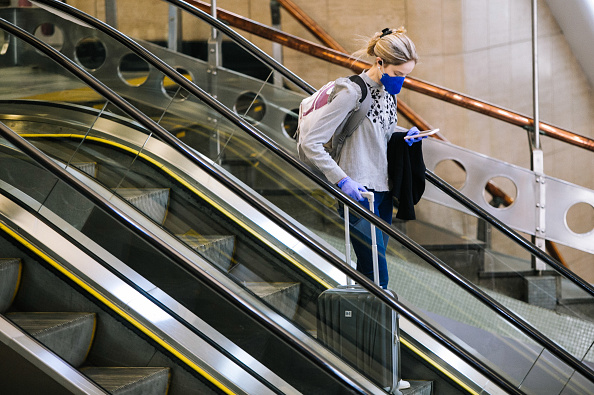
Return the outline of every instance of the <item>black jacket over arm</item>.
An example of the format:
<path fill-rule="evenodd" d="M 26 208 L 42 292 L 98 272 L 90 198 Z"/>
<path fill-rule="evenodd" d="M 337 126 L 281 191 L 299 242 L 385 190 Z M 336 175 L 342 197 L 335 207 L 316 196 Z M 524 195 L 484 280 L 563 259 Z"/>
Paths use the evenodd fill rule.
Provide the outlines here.
<path fill-rule="evenodd" d="M 425 173 L 426 169 L 423 158 L 422 149 L 422 141 L 413 144 L 409 147 L 404 138 L 407 132 L 396 132 L 392 136 L 388 144 L 387 152 L 388 158 L 388 173 L 393 185 L 392 192 L 393 198 L 397 199 L 398 203 L 398 210 L 396 218 L 404 220 L 415 220 L 414 205 L 418 203 L 425 190 Z"/>

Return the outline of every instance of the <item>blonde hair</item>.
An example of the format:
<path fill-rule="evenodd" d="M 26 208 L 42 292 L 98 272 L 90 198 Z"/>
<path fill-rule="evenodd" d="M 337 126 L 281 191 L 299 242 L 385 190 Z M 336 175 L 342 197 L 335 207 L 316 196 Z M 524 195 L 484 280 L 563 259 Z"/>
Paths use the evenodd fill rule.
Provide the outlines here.
<path fill-rule="evenodd" d="M 406 29 L 402 26 L 396 29 L 385 29 L 381 32 L 377 32 L 370 38 L 366 47 L 354 53 L 361 55 L 366 54 L 372 57 L 379 57 L 387 64 L 399 65 L 412 60 L 416 63 L 418 62 L 418 57 L 415 46 L 411 39 L 406 34 Z"/>

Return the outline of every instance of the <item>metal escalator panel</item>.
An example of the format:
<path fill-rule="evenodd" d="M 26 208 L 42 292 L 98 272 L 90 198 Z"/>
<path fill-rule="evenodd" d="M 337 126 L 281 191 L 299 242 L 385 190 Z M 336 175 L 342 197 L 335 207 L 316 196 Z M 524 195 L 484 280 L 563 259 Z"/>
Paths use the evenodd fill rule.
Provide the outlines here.
<path fill-rule="evenodd" d="M 1 348 L 6 358 L 2 376 L 3 390 L 12 393 L 41 393 L 39 386 L 46 382 L 56 382 L 75 393 L 92 393 L 97 385 L 111 393 L 124 389 L 131 394 L 241 393 L 246 394 L 257 392 L 274 393 L 235 363 L 242 358 L 239 354 L 231 360 L 218 352 L 207 339 L 187 330 L 170 315 L 151 302 L 149 294 L 119 278 L 98 262 L 98 255 L 91 256 L 59 230 L 60 223 L 47 223 L 17 197 L 18 193 L 14 188 L 10 193 L 0 197 L 1 226 L 0 233 L 0 281 L 2 288 L 1 302 Z M 130 280 L 143 285 L 141 278 L 131 276 Z M 201 330 L 205 335 L 210 330 L 203 325 Z M 226 341 L 219 337 L 218 341 L 224 345 Z M 228 376 L 238 377 L 229 381 Z"/>
<path fill-rule="evenodd" d="M 7 120 L 16 131 L 45 152 L 65 165 L 72 157 L 76 157 L 69 169 L 86 182 L 95 184 L 113 203 L 127 201 L 150 219 L 155 227 L 180 244 L 203 255 L 223 272 L 256 289 L 263 289 L 257 282 L 267 282 L 271 287 L 275 283 L 300 302 L 287 309 L 287 316 L 301 317 L 295 321 L 312 321 L 304 317 L 315 316 L 315 300 L 311 296 L 335 283 L 340 276 L 340 272 L 305 250 L 289 235 L 284 235 L 257 210 L 178 153 L 156 140 L 144 145 L 145 132 L 134 125 L 127 124 L 120 117 L 104 118 L 94 126 L 92 139 L 80 145 L 81 138 L 76 123 L 67 127 L 64 121 L 57 123 L 47 119 L 42 129 L 55 129 L 55 133 L 29 133 L 39 127 L 39 122 L 29 122 L 38 112 L 52 108 L 51 112 L 58 114 L 65 120 L 71 117 L 83 117 L 78 108 L 57 107 L 47 104 L 21 103 L 5 104 L 6 113 L 20 114 L 18 120 Z M 73 213 L 65 213 L 71 216 L 70 223 L 80 228 L 85 221 L 75 219 Z M 280 212 L 265 199 L 259 198 L 261 202 Z M 298 294 L 311 295 L 301 299 Z M 288 200 L 290 204 L 300 202 Z"/>
<path fill-rule="evenodd" d="M 431 321 L 437 323 L 458 338 L 486 364 L 507 374 L 511 382 L 522 383 L 533 365 L 544 350 L 515 328 L 417 257 L 391 241 L 388 257 L 390 276 L 390 288 L 395 289 L 402 300 L 416 308 Z M 72 208 L 79 207 L 79 203 L 65 205 L 70 208 L 61 216 L 108 250 L 196 314 L 201 313 L 203 307 L 196 311 L 192 306 L 203 305 L 194 300 L 193 292 L 198 289 L 192 282 L 185 286 L 185 272 L 177 275 L 170 269 L 152 265 L 151 250 L 144 245 L 113 231 L 115 223 L 103 214 L 90 213 L 83 220 L 74 218 Z M 257 288 L 257 283 L 286 283 L 285 294 L 290 294 L 290 283 L 298 283 L 302 294 L 297 296 L 299 304 L 287 310 L 285 302 L 275 303 L 269 300 L 281 313 L 294 320 L 307 330 L 315 331 L 315 298 L 326 287 L 313 284 L 302 276 L 296 281 L 295 275 L 288 274 L 287 280 L 277 282 L 279 267 L 286 267 L 281 257 L 276 258 L 268 252 L 254 260 L 263 247 L 255 248 L 243 235 L 245 246 L 227 254 L 233 254 L 235 266 L 231 267 L 219 261 L 219 266 L 242 284 L 254 284 L 253 291 Z M 289 213 L 297 217 L 320 237 L 319 242 L 338 249 L 343 248 L 343 222 L 335 208 L 331 207 L 320 190 L 291 196 L 276 196 Z M 172 204 L 177 198 L 170 199 L 167 216 L 177 227 L 182 219 L 190 219 L 192 227 L 200 223 L 213 227 L 203 218 L 199 221 L 201 211 L 208 210 L 206 218 L 220 218 L 212 222 L 220 226 L 229 220 L 206 205 L 196 205 L 196 198 L 188 198 L 187 193 L 154 171 L 141 159 L 137 159 L 133 167 L 123 167 L 119 172 L 127 172 L 130 179 L 150 178 L 171 191 L 172 197 L 178 194 L 187 197 L 178 204 Z M 89 172 L 109 186 L 109 178 L 120 179 L 105 158 L 117 163 L 122 154 L 108 145 L 86 144 L 79 154 L 92 157 L 89 163 L 98 163 L 97 172 Z M 62 155 L 68 157 L 77 144 L 56 140 L 50 138 L 36 137 L 30 139 L 47 152 L 58 158 Z M 45 200 L 47 206 L 59 212 L 65 200 L 71 193 L 60 193 L 55 187 L 53 196 Z M 423 347 L 415 343 L 416 331 L 407 325 L 402 338 L 413 347 Z M 227 192 L 211 196 L 231 211 L 232 196 Z M 511 353 L 518 357 L 523 370 L 506 371 Z M 218 191 L 214 183 L 204 181 L 214 193 Z M 285 248 L 286 254 L 296 256 L 298 251 Z M 226 229 L 227 233 L 238 235 L 236 227 Z M 237 205 L 234 209 L 255 219 Z M 329 285 L 345 281 L 341 280 L 327 279 Z M 493 354 L 493 344 L 500 344 L 495 350 L 504 352 Z M 147 146 L 144 153 L 149 154 L 155 147 Z M 551 376 L 563 384 L 563 376 Z M 128 129 L 126 133 L 130 139 L 134 131 Z M 197 236 L 195 230 L 184 237 Z M 22 130 L 28 123 L 20 120 Z M 218 307 L 212 314 L 219 315 Z M 147 163 L 154 164 L 155 157 Z M 174 226 L 165 222 L 164 227 Z M 155 149 L 162 155 L 163 149 Z M 103 168 L 110 169 L 102 174 Z M 108 134 L 103 133 L 105 141 Z M 250 246 L 253 252 L 247 252 Z M 488 338 L 488 342 L 480 343 Z"/>
<path fill-rule="evenodd" d="M 325 289 L 337 282 L 319 268 L 330 267 L 313 254 L 308 252 L 291 236 L 259 214 L 256 209 L 240 199 L 209 176 L 192 166 L 156 140 L 145 146 L 144 154 L 136 159 L 133 166 L 127 167 L 129 152 L 113 142 L 125 135 L 128 142 L 134 141 L 135 135 L 143 133 L 121 122 L 117 127 L 94 131 L 101 139 L 78 146 L 78 139 L 73 141 L 68 130 L 62 125 L 63 138 L 52 135 L 37 135 L 27 138 L 51 156 L 65 163 L 75 149 L 86 160 L 77 162 L 78 169 L 70 170 L 124 211 L 133 211 L 133 205 L 150 217 L 152 212 L 166 212 L 165 218 L 153 218 L 150 224 L 142 213 L 136 213 L 136 218 L 190 259 L 200 268 L 228 279 L 226 283 L 245 297 L 258 298 L 273 309 L 270 314 L 281 314 L 304 337 L 309 332 L 315 334 L 316 298 Z M 54 196 L 45 199 L 47 205 L 72 227 L 80 231 L 153 283 L 168 297 L 172 297 L 192 314 L 201 317 L 205 315 L 217 320 L 217 328 L 225 333 L 229 330 L 234 331 L 235 324 L 225 330 L 230 320 L 221 314 L 217 303 L 200 303 L 203 293 L 191 277 L 186 278 L 183 270 L 178 272 L 151 259 L 153 253 L 141 243 L 113 231 L 113 221 L 78 200 L 71 202 L 67 193 L 56 187 Z M 132 200 L 130 206 L 113 194 L 111 186 L 117 184 L 122 174 L 126 174 L 126 193 L 119 194 Z M 243 337 L 241 345 L 262 354 L 262 358 L 275 358 L 258 343 L 252 343 Z M 29 136 L 27 117 L 21 110 L 21 118 L 11 124 L 24 136 Z M 216 266 L 215 270 L 196 256 L 196 251 Z M 59 112 L 67 119 L 67 112 L 63 107 Z M 288 369 L 276 361 L 276 369 Z M 166 199 L 158 199 L 166 190 Z M 33 105 L 32 112 L 37 112 L 38 105 Z M 116 129 L 123 134 L 110 134 Z M 319 261 L 316 267 L 310 259 Z M 93 164 L 88 169 L 83 163 Z"/>
<path fill-rule="evenodd" d="M 576 377 L 571 371 L 567 374 L 547 351 L 416 256 L 392 241 L 387 258 L 390 272 L 390 288 L 397 290 L 401 300 L 417 309 L 418 314 L 437 324 L 455 337 L 487 365 L 504 373 L 509 380 L 517 385 L 529 386 L 533 379 L 540 387 L 544 376 L 558 385 L 564 386 L 570 377 Z M 226 328 L 229 318 L 222 315 L 219 306 L 220 302 L 204 298 L 202 288 L 189 279 L 186 271 L 161 265 L 159 255 L 143 242 L 115 231 L 117 223 L 100 211 L 87 209 L 61 185 L 57 185 L 47 197 L 49 186 L 40 192 L 38 187 L 27 193 L 39 197 L 52 212 L 57 212 L 73 226 L 133 269 L 196 315 L 214 318 L 210 323 L 229 337 L 238 341 L 246 350 L 262 350 L 262 344 L 249 344 L 251 336 L 236 334 L 234 328 Z M 257 284 L 284 283 L 285 288 L 279 293 L 291 294 L 291 281 L 274 281 L 278 268 L 284 266 L 282 257 L 276 258 L 262 246 L 248 253 L 249 239 L 245 239 L 246 246 L 217 256 L 231 255 L 235 258 L 233 267 L 219 261 L 219 267 L 241 283 L 253 285 L 252 291 L 258 295 Z M 344 232 L 338 212 L 317 201 L 318 210 L 312 210 L 313 204 L 297 204 L 288 199 L 286 210 L 302 216 L 303 221 L 320 236 L 319 243 L 342 248 Z M 312 296 L 296 295 L 287 299 L 299 298 L 299 305 L 287 309 L 287 302 L 269 299 L 269 303 L 285 316 L 293 319 L 306 329 L 315 331 L 315 304 L 311 302 L 325 287 L 318 284 L 317 288 L 301 276 L 297 287 L 304 293 Z M 80 154 L 93 156 L 91 163 L 98 163 L 97 172 L 89 172 L 108 185 L 112 170 L 103 175 L 101 169 L 107 167 L 100 159 L 109 158 L 117 164 L 120 153 L 111 148 L 86 144 Z M 196 206 L 196 197 L 186 199 L 183 205 L 170 204 L 167 210 L 169 219 L 175 218 L 177 223 L 183 218 L 192 219 L 191 224 L 196 227 L 200 212 L 206 210 L 207 205 Z M 147 166 L 139 167 L 143 160 L 137 159 L 135 166 L 121 169 L 132 179 L 144 177 L 163 182 L 168 181 Z M 52 142 L 49 138 L 31 138 L 39 147 L 59 158 L 58 152 L 68 149 L 68 144 Z M 413 347 L 422 348 L 416 341 L 417 336 L 414 328 L 404 325 L 403 339 Z M 26 189 L 26 177 L 12 171 L 12 182 L 20 181 L 18 189 Z M 220 225 L 229 220 L 210 209 L 205 217 L 220 218 L 212 222 Z M 190 245 L 198 237 L 195 232 L 188 232 L 180 238 Z M 168 183 L 165 188 L 181 195 L 180 188 Z M 32 175 L 41 182 L 35 185 L 44 186 L 43 177 Z M 319 215 L 325 209 L 325 221 L 320 221 Z M 226 229 L 227 233 L 238 232 L 236 227 Z M 296 277 L 289 274 L 287 278 L 294 281 Z M 146 154 L 154 148 L 146 147 Z M 9 169 L 15 167 L 8 165 L 2 167 Z M 228 193 L 226 204 L 231 200 Z M 317 218 L 307 222 L 306 218 Z M 258 250 L 263 255 L 257 257 Z M 553 385 L 545 380 L 547 386 Z M 208 224 L 203 218 L 201 223 Z M 237 319 L 234 312 L 233 321 Z"/>

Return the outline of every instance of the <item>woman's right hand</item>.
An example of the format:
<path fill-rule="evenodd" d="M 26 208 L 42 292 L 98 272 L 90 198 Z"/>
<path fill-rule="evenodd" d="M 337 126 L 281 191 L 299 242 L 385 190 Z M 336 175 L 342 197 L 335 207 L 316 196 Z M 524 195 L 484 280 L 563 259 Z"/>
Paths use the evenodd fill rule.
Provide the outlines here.
<path fill-rule="evenodd" d="M 352 198 L 357 201 L 363 201 L 364 199 L 360 192 L 367 192 L 367 190 L 360 184 L 353 180 L 348 176 L 340 180 L 337 184 L 342 191 L 346 194 Z"/>

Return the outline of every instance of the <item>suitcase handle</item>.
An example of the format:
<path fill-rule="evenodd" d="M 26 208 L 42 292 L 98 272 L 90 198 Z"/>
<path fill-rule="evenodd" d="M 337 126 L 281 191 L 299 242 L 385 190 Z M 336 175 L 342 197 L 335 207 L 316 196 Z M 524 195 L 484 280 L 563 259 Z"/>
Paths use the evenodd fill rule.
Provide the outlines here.
<path fill-rule="evenodd" d="M 374 207 L 373 209 L 374 197 L 374 193 L 369 191 L 365 191 L 367 192 L 361 192 L 362 197 L 367 199 L 369 201 L 370 205 L 370 209 L 373 213 Z"/>
<path fill-rule="evenodd" d="M 377 239 L 374 224 L 370 223 L 371 227 L 372 254 L 374 278 L 374 283 L 380 287 L 378 262 Z M 352 266 L 351 259 L 350 234 L 349 223 L 349 207 L 344 204 L 345 233 L 345 255 L 346 261 L 349 266 Z M 368 200 L 370 211 L 374 214 L 374 193 L 370 191 L 361 192 L 361 195 Z M 347 285 L 354 285 L 352 280 L 349 276 L 347 279 Z"/>

